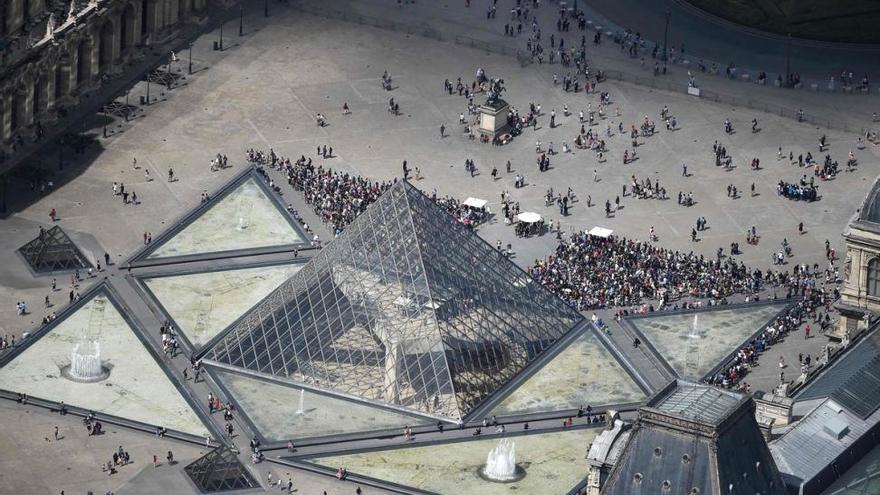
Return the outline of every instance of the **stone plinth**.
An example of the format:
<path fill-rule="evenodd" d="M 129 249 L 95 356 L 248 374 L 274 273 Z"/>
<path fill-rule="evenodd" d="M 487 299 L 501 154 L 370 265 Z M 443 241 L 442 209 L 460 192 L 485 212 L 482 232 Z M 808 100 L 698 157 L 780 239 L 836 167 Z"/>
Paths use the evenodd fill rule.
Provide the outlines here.
<path fill-rule="evenodd" d="M 492 137 L 498 136 L 506 131 L 508 126 L 507 120 L 509 104 L 503 100 L 499 99 L 492 105 L 487 103 L 479 107 L 480 117 L 479 131 L 481 134 L 488 135 Z"/>

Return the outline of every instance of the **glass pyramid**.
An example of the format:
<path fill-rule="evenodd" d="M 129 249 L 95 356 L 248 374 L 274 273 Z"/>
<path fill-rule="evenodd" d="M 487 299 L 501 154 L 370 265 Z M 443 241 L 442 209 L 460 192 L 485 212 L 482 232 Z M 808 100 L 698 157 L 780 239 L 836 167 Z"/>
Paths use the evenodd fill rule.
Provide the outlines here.
<path fill-rule="evenodd" d="M 171 318 L 189 342 L 196 347 L 203 346 L 269 293 L 303 266 L 299 263 L 294 264 L 278 265 L 177 275 L 168 275 L 143 279 L 144 284 Z"/>
<path fill-rule="evenodd" d="M 424 417 L 405 414 L 360 401 L 351 401 L 289 385 L 285 385 L 262 379 L 214 368 L 213 371 L 225 390 L 234 397 L 239 411 L 243 412 L 267 442 L 281 442 L 287 440 L 383 430 L 402 430 L 405 426 L 432 425 L 435 421 Z"/>
<path fill-rule="evenodd" d="M 539 494 L 561 494 L 572 493 L 575 486 L 586 477 L 587 464 L 584 458 L 589 446 L 602 430 L 598 428 L 578 428 L 546 433 L 520 434 L 511 430 L 503 435 L 482 436 L 475 440 L 442 442 L 426 445 L 333 454 L 323 457 L 300 458 L 299 461 L 309 462 L 333 471 L 344 465 L 348 472 L 405 486 L 427 493 L 446 495 L 477 494 L 482 495 Z M 483 479 L 479 473 L 486 463 L 488 454 L 503 438 L 514 442 L 516 463 L 525 470 L 526 476 L 518 481 L 501 483 Z"/>
<path fill-rule="evenodd" d="M 580 335 L 555 357 L 522 384 L 492 410 L 491 414 L 499 417 L 576 409 L 585 406 L 614 405 L 644 401 L 646 395 L 619 362 L 604 346 L 590 328 L 582 329 Z"/>
<path fill-rule="evenodd" d="M 184 224 L 178 232 L 172 229 L 170 239 L 158 241 L 158 246 L 148 252 L 146 259 L 153 259 L 260 248 L 300 244 L 306 241 L 264 189 L 258 178 L 252 174 L 246 174 L 238 185 L 234 183 L 212 200 L 212 204 L 205 210 Z"/>
<path fill-rule="evenodd" d="M 553 295 L 479 237 L 459 223 L 410 184 L 404 181 L 395 184 L 306 266 L 251 310 L 206 356 L 218 362 L 285 377 L 351 397 L 366 399 L 454 420 L 467 415 L 582 320 L 581 315 Z"/>
<path fill-rule="evenodd" d="M 58 225 L 46 230 L 41 228 L 39 236 L 17 250 L 30 266 L 35 273 L 44 273 L 69 270 L 87 269 L 90 265 L 84 256 L 65 232 Z"/>
<path fill-rule="evenodd" d="M 688 312 L 673 314 L 653 314 L 633 317 L 628 319 L 675 371 L 681 377 L 699 381 L 722 361 L 767 324 L 787 306 L 789 302 L 781 301 L 774 303 L 740 306 L 720 306 L 716 309 L 696 313 Z"/>
<path fill-rule="evenodd" d="M 116 416 L 156 425 L 202 437 L 210 433 L 156 359 L 138 337 L 110 296 L 103 290 L 98 290 L 73 312 L 54 321 L 46 333 L 35 337 L 8 363 L 0 369 L 0 381 L 4 389 Z M 105 380 L 91 382 L 74 381 L 66 377 L 66 370 L 70 366 L 74 347 L 85 340 L 94 341 L 100 345 L 100 363 L 110 373 Z"/>
<path fill-rule="evenodd" d="M 235 454 L 223 445 L 209 452 L 183 469 L 202 493 L 209 493 L 258 487 L 261 486 L 238 460 Z"/>

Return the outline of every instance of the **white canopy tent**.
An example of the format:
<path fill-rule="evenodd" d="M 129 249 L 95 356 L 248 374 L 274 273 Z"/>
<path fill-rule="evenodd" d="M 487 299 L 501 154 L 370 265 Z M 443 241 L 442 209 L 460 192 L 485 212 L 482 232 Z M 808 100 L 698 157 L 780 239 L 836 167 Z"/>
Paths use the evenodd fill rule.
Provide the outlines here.
<path fill-rule="evenodd" d="M 606 238 L 613 234 L 613 230 L 601 227 L 596 226 L 591 229 L 588 233 L 589 235 Z"/>

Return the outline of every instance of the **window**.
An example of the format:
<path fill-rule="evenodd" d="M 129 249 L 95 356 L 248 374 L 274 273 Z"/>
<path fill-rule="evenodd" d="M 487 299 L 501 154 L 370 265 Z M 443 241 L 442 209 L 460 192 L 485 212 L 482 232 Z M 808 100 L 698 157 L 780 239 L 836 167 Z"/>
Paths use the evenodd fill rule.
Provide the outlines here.
<path fill-rule="evenodd" d="M 871 296 L 880 297 L 880 259 L 876 258 L 868 262 L 867 285 L 867 294 Z"/>

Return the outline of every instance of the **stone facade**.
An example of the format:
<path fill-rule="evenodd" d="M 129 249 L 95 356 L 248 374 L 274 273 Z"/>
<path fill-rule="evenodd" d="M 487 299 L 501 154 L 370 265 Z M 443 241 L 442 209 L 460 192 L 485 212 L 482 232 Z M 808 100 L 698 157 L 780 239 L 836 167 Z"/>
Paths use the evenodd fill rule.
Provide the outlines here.
<path fill-rule="evenodd" d="M 846 241 L 846 252 L 844 257 L 844 285 L 837 308 L 841 315 L 839 326 L 828 335 L 847 343 L 868 328 L 867 316 L 880 312 L 880 256 L 880 178 L 875 183 L 859 210 L 849 224 L 843 235 Z"/>
<path fill-rule="evenodd" d="M 170 40 L 188 23 L 201 21 L 207 11 L 207 0 L 73 0 L 69 3 L 65 0 L 4 0 L 0 9 L 0 96 L 0 152 L 6 157 L 28 138 L 34 138 L 45 125 L 53 122 L 66 111 L 77 105 L 83 95 L 100 87 L 103 81 L 120 73 L 127 64 L 136 63 L 152 45 Z"/>

